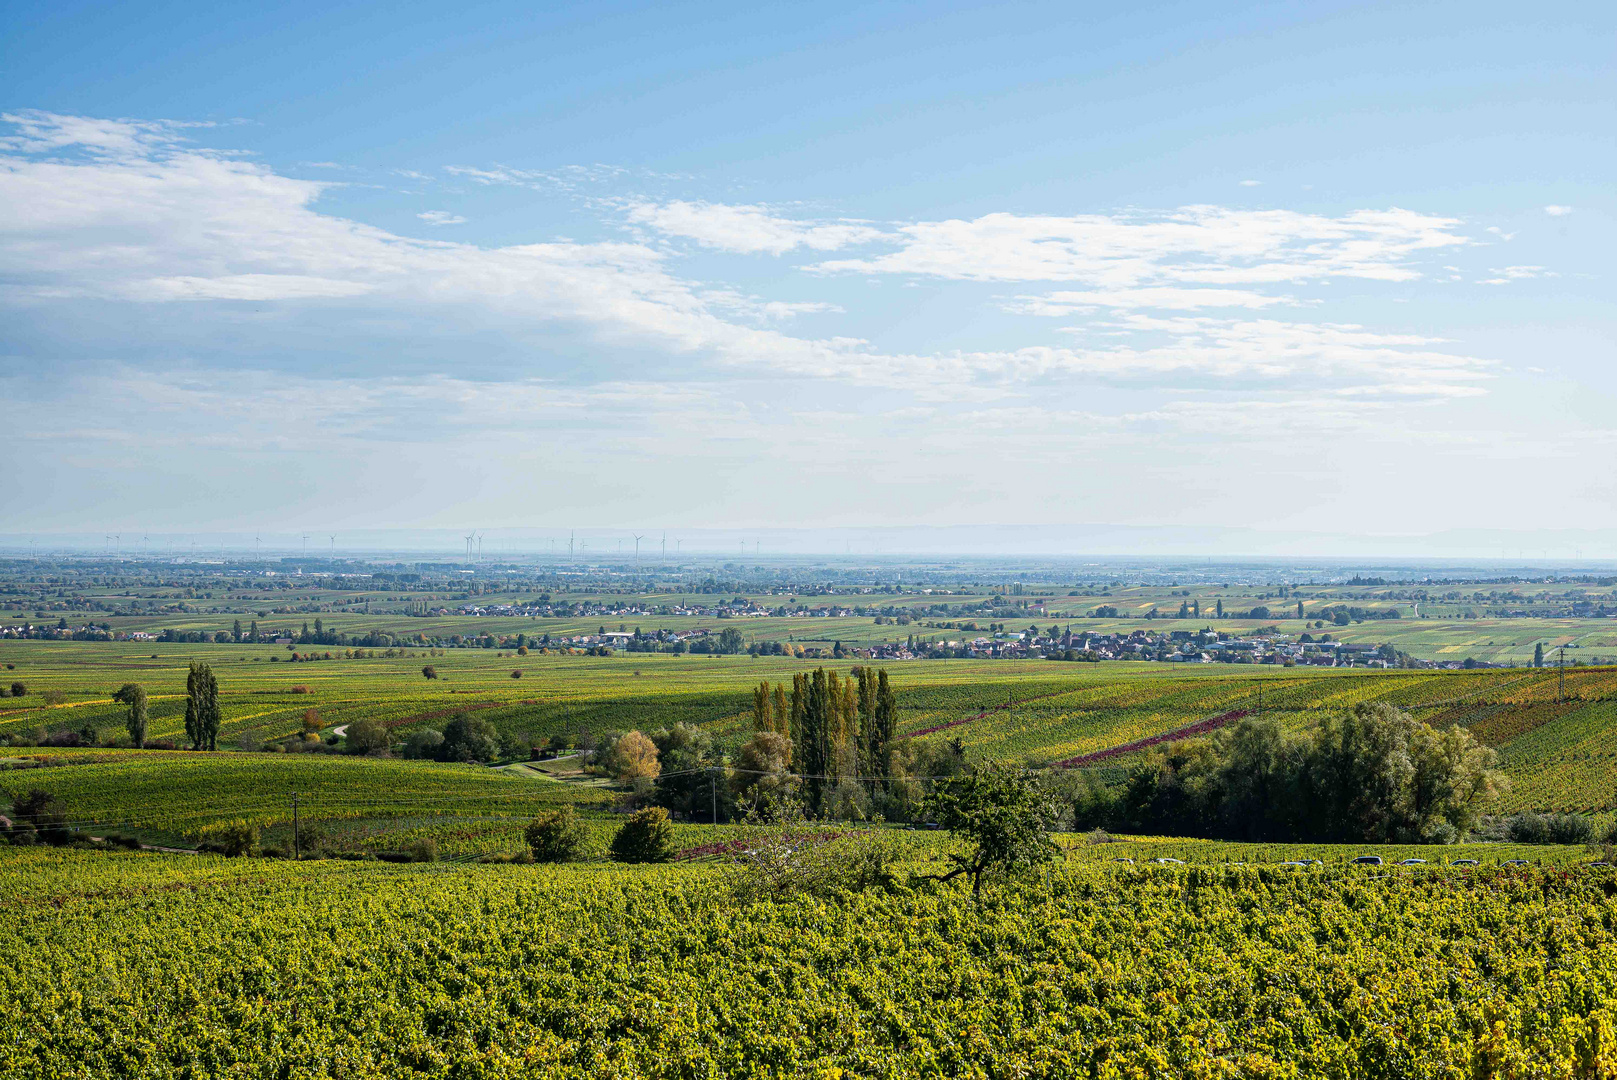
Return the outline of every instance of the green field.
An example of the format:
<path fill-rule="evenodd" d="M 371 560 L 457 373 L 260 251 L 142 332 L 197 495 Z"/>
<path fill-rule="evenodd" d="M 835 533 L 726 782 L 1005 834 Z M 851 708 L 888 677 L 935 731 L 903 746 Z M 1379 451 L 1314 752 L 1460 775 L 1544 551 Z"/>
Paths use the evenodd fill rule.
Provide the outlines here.
<path fill-rule="evenodd" d="M 961 740 L 971 758 L 1041 764 L 1173 731 L 1214 715 L 1259 707 L 1298 728 L 1361 701 L 1390 701 L 1433 725 L 1462 724 L 1501 753 L 1501 766 L 1514 782 L 1504 808 L 1609 810 L 1617 803 L 1617 672 L 1606 668 L 1572 668 L 1562 681 L 1558 672 L 1526 669 L 1459 672 L 1290 669 L 1228 665 L 1070 664 L 1045 661 L 916 661 L 888 666 L 897 687 L 901 736 L 946 727 L 925 738 Z M 695 723 L 737 743 L 750 728 L 751 689 L 761 680 L 786 683 L 816 662 L 762 657 L 499 655 L 488 650 L 445 650 L 445 655 L 271 663 L 275 650 L 226 645 L 136 646 L 126 643 L 0 642 L 0 658 L 14 666 L 0 678 L 26 682 L 28 697 L 0 701 L 0 736 L 96 728 L 106 740 L 121 734 L 123 710 L 110 697 L 123 681 L 140 681 L 152 696 L 150 738 L 183 740 L 184 679 L 191 658 L 207 659 L 221 680 L 224 744 L 249 736 L 270 741 L 296 731 L 311 708 L 330 730 L 365 716 L 379 718 L 401 735 L 418 727 L 440 727 L 459 711 L 475 711 L 503 731 L 532 738 Z M 46 690 L 62 694 L 62 705 L 43 705 Z M 430 661 L 440 678 L 423 679 L 420 667 Z M 1126 757 L 1108 763 L 1115 770 L 1134 760 Z M 852 661 L 827 665 L 849 671 Z"/>
<path fill-rule="evenodd" d="M 1617 904 L 1612 870 L 1134 866 L 1079 858 L 1022 881 L 995 883 L 979 904 L 954 887 L 896 885 L 822 899 L 738 903 L 720 866 L 392 866 L 0 849 L 0 1073 L 23 1080 L 67 1076 L 550 1077 L 1321 1076 L 1607 1076 L 1617 1064 Z"/>

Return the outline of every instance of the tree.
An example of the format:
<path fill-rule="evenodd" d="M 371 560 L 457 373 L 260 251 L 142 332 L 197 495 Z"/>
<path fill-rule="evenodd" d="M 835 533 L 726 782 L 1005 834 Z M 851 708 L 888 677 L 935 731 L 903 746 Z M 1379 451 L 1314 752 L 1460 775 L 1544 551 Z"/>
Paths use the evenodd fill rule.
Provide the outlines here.
<path fill-rule="evenodd" d="M 947 858 L 956 868 L 932 879 L 945 882 L 963 874 L 971 878 L 973 897 L 980 897 L 982 880 L 986 874 L 1008 875 L 1050 861 L 1059 850 L 1047 835 L 1059 817 L 1054 799 L 1039 784 L 1035 774 L 998 764 L 983 765 L 963 776 L 940 780 L 926 808 L 937 822 L 968 843 L 970 850 L 966 854 L 951 853 Z"/>
<path fill-rule="evenodd" d="M 148 723 L 147 716 L 147 695 L 143 687 L 138 684 L 126 683 L 113 696 L 114 701 L 127 705 L 129 710 L 126 722 L 132 745 L 136 748 L 144 747 Z"/>
<path fill-rule="evenodd" d="M 610 855 L 616 861 L 634 863 L 670 862 L 676 852 L 673 843 L 673 829 L 666 809 L 659 806 L 645 808 L 634 813 L 616 833 L 610 845 Z"/>
<path fill-rule="evenodd" d="M 772 718 L 770 712 L 770 686 L 767 680 L 763 680 L 753 691 L 753 727 L 755 732 L 762 732 L 772 730 Z"/>
<path fill-rule="evenodd" d="M 741 632 L 733 627 L 727 627 L 720 633 L 718 641 L 718 651 L 723 654 L 732 655 L 740 653 L 743 648 L 743 641 Z"/>
<path fill-rule="evenodd" d="M 582 853 L 587 837 L 587 828 L 568 805 L 556 811 L 539 815 L 524 829 L 524 838 L 537 862 L 558 863 L 574 860 Z"/>
<path fill-rule="evenodd" d="M 604 758 L 605 768 L 612 777 L 621 781 L 629 781 L 656 778 L 660 771 L 657 747 L 650 738 L 638 731 L 631 731 L 613 741 Z"/>
<path fill-rule="evenodd" d="M 784 686 L 777 683 L 773 691 L 771 705 L 771 712 L 772 730 L 790 740 L 792 736 Z"/>
<path fill-rule="evenodd" d="M 1533 668 L 1542 668 L 1544 664 L 1544 652 L 1542 642 L 1536 642 L 1535 647 L 1533 661 Z"/>
<path fill-rule="evenodd" d="M 187 702 L 185 714 L 185 729 L 194 749 L 215 750 L 217 735 L 220 725 L 220 712 L 218 702 L 218 683 L 207 663 L 191 662 L 187 682 Z"/>
<path fill-rule="evenodd" d="M 410 734 L 406 739 L 402 749 L 404 757 L 408 759 L 420 759 L 435 758 L 444 738 L 442 733 L 433 729 L 420 729 Z"/>
<path fill-rule="evenodd" d="M 498 755 L 499 743 L 496 730 L 492 724 L 482 718 L 463 713 L 453 718 L 444 729 L 442 743 L 437 747 L 435 755 L 438 760 L 454 762 L 487 762 L 495 759 Z"/>
<path fill-rule="evenodd" d="M 737 797 L 755 804 L 765 803 L 778 804 L 790 799 L 797 790 L 797 779 L 789 773 L 792 748 L 789 740 L 777 732 L 761 731 L 740 748 L 733 777 L 733 784 Z"/>
<path fill-rule="evenodd" d="M 13 832 L 30 832 L 43 842 L 53 844 L 65 844 L 71 839 L 72 833 L 68 827 L 66 809 L 59 799 L 52 793 L 39 789 L 30 789 L 27 793 L 14 796 L 12 802 Z"/>
<path fill-rule="evenodd" d="M 435 669 L 432 665 L 427 665 L 422 668 L 422 674 L 424 678 L 431 680 L 437 679 L 438 675 Z"/>
<path fill-rule="evenodd" d="M 371 717 L 367 717 L 348 723 L 344 733 L 348 749 L 356 753 L 365 753 L 388 748 L 390 741 L 390 730 L 381 721 Z"/>
<path fill-rule="evenodd" d="M 13 681 L 10 686 L 11 696 L 16 697 L 24 697 L 27 693 L 27 689 L 25 684 L 19 681 Z"/>
<path fill-rule="evenodd" d="M 886 670 L 882 669 L 877 674 L 876 694 L 874 710 L 874 727 L 869 738 L 870 772 L 885 784 L 885 778 L 892 774 L 892 744 L 897 715 L 896 697 L 892 688 Z"/>
<path fill-rule="evenodd" d="M 652 792 L 652 800 L 658 805 L 692 820 L 721 821 L 734 817 L 735 805 L 727 768 L 712 735 L 701 728 L 680 723 L 671 728 L 659 731 L 653 737 L 660 755 L 661 773 Z"/>

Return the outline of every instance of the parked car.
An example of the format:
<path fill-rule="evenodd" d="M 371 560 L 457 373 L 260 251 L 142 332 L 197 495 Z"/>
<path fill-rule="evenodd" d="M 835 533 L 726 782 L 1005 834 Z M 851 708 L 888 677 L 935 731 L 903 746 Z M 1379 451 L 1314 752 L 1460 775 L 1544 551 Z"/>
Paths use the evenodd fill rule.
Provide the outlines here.
<path fill-rule="evenodd" d="M 1383 861 L 1382 857 L 1375 855 L 1363 855 L 1353 859 L 1353 863 L 1359 865 L 1367 865 L 1378 866 L 1383 865 Z"/>

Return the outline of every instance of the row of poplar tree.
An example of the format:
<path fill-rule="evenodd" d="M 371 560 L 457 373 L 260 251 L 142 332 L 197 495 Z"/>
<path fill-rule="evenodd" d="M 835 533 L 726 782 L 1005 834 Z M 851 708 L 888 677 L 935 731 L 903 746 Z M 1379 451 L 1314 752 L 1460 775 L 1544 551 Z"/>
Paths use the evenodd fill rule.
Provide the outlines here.
<path fill-rule="evenodd" d="M 193 662 L 188 673 L 185 729 L 193 749 L 215 750 L 221 721 L 218 681 L 207 664 Z M 148 696 L 141 684 L 127 683 L 113 695 L 113 700 L 129 707 L 126 724 L 133 746 L 139 748 L 145 746 L 148 723 Z"/>
<path fill-rule="evenodd" d="M 821 668 L 811 673 L 795 673 L 789 693 L 783 684 L 760 683 L 753 693 L 754 729 L 760 732 L 773 732 L 786 738 L 792 747 L 793 771 L 804 778 L 806 801 L 811 812 L 818 813 L 827 779 L 871 778 L 879 783 L 892 774 L 892 743 L 897 711 L 896 698 L 886 671 L 855 667 L 846 678 Z"/>

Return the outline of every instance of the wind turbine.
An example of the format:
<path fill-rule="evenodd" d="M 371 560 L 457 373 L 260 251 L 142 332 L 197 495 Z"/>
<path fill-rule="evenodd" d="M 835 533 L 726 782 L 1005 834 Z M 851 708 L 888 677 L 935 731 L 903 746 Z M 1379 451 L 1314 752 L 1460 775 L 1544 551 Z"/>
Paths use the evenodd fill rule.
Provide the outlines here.
<path fill-rule="evenodd" d="M 469 560 L 472 554 L 472 545 L 475 535 L 475 530 L 473 534 L 467 534 L 464 538 L 466 546 L 466 553 Z"/>
<path fill-rule="evenodd" d="M 330 541 L 331 551 L 331 556 L 334 560 L 334 552 L 335 538 L 334 534 L 329 537 Z"/>
<path fill-rule="evenodd" d="M 307 554 L 307 541 L 309 538 L 308 534 L 302 534 L 302 553 L 305 558 Z"/>
<path fill-rule="evenodd" d="M 639 565 L 639 549 L 640 541 L 643 539 L 643 535 L 634 535 L 635 547 L 635 561 L 637 568 Z"/>

